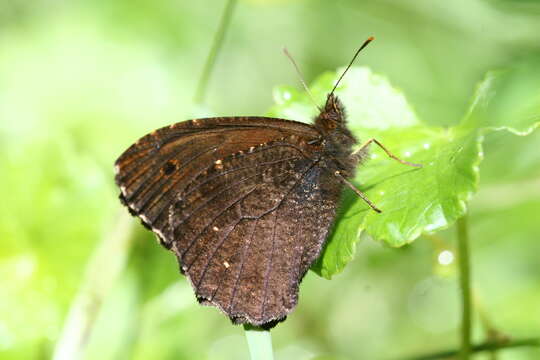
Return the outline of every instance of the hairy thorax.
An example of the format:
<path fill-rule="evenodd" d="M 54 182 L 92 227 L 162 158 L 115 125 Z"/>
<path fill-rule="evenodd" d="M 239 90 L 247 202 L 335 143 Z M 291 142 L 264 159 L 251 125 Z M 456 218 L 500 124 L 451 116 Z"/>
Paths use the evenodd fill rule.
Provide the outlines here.
<path fill-rule="evenodd" d="M 365 152 L 353 153 L 353 146 L 358 143 L 350 131 L 346 128 L 346 117 L 343 105 L 339 99 L 334 95 L 330 94 L 323 109 L 315 120 L 315 127 L 321 132 L 324 151 L 321 160 L 324 166 L 328 168 L 332 171 L 339 171 L 344 177 L 349 178 L 354 175 L 354 170 L 362 159 L 365 157 Z"/>

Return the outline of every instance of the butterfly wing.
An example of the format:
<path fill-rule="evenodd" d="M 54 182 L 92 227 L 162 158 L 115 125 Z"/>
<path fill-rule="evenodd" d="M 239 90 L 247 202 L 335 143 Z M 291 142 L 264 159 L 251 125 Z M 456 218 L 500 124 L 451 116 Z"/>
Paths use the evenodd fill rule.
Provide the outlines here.
<path fill-rule="evenodd" d="M 193 285 L 197 298 L 203 303 L 217 306 L 235 322 L 257 325 L 270 324 L 285 317 L 297 303 L 298 286 L 301 279 L 318 255 L 333 219 L 338 195 L 334 187 L 325 188 L 324 184 L 335 179 L 319 179 L 328 175 L 321 165 L 322 145 L 315 142 L 319 135 L 317 131 L 308 125 L 284 120 L 251 117 L 202 119 L 177 124 L 157 131 L 144 137 L 131 147 L 118 159 L 116 180 L 121 189 L 123 202 L 149 227 L 157 233 L 163 245 L 172 250 L 178 257 L 182 270 Z"/>

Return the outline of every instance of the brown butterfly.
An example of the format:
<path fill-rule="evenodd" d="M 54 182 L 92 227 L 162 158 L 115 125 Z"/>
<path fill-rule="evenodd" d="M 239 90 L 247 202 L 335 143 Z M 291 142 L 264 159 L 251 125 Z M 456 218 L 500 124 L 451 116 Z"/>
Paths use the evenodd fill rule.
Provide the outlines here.
<path fill-rule="evenodd" d="M 160 243 L 177 256 L 181 271 L 191 282 L 198 300 L 203 304 L 216 306 L 236 324 L 244 323 L 269 328 L 281 321 L 293 310 L 298 300 L 298 287 L 304 275 L 320 254 L 334 220 L 341 193 L 345 185 L 351 188 L 376 211 L 381 212 L 367 198 L 348 181 L 358 164 L 366 157 L 368 144 L 375 141 L 390 156 L 407 165 L 418 166 L 398 159 L 384 148 L 377 140 L 371 139 L 354 153 L 351 148 L 358 143 L 346 126 L 343 106 L 334 93 L 335 88 L 360 51 L 370 42 L 372 37 L 362 45 L 328 97 L 313 125 L 283 119 L 263 117 L 222 117 L 190 120 L 159 129 L 143 137 L 125 151 L 116 162 L 116 182 L 121 190 L 120 198 L 133 215 L 137 215 L 145 226 L 157 234 Z"/>

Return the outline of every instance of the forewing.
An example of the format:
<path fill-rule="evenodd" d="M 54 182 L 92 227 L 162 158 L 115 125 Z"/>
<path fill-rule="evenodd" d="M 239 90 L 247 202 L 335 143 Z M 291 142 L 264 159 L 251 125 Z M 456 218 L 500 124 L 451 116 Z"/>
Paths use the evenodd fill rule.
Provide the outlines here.
<path fill-rule="evenodd" d="M 272 118 L 256 117 L 230 117 L 201 119 L 178 123 L 157 130 L 140 139 L 123 153 L 117 160 L 115 164 L 116 175 L 115 180 L 121 191 L 121 201 L 129 207 L 132 214 L 139 216 L 145 225 L 158 234 L 164 246 L 170 247 L 170 243 L 163 232 L 168 222 L 170 207 L 188 187 L 196 185 L 197 178 L 202 178 L 219 161 L 240 151 L 254 151 L 256 147 L 290 136 L 306 139 L 318 138 L 319 134 L 308 125 L 296 122 Z"/>

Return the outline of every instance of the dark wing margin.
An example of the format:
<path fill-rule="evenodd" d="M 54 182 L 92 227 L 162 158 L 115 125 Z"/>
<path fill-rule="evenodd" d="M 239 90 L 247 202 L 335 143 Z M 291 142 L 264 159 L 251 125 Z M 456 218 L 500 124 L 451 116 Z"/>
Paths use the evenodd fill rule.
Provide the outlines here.
<path fill-rule="evenodd" d="M 132 146 L 118 159 L 116 180 L 122 191 L 121 198 L 131 211 L 158 235 L 162 244 L 173 251 L 179 260 L 182 272 L 188 277 L 200 303 L 216 306 L 235 322 L 269 327 L 284 319 L 297 303 L 299 282 L 318 256 L 333 220 L 339 192 L 320 187 L 326 172 L 319 165 L 320 145 L 308 145 L 320 135 L 308 125 L 283 120 L 260 118 L 216 118 L 180 123 L 148 135 Z"/>

